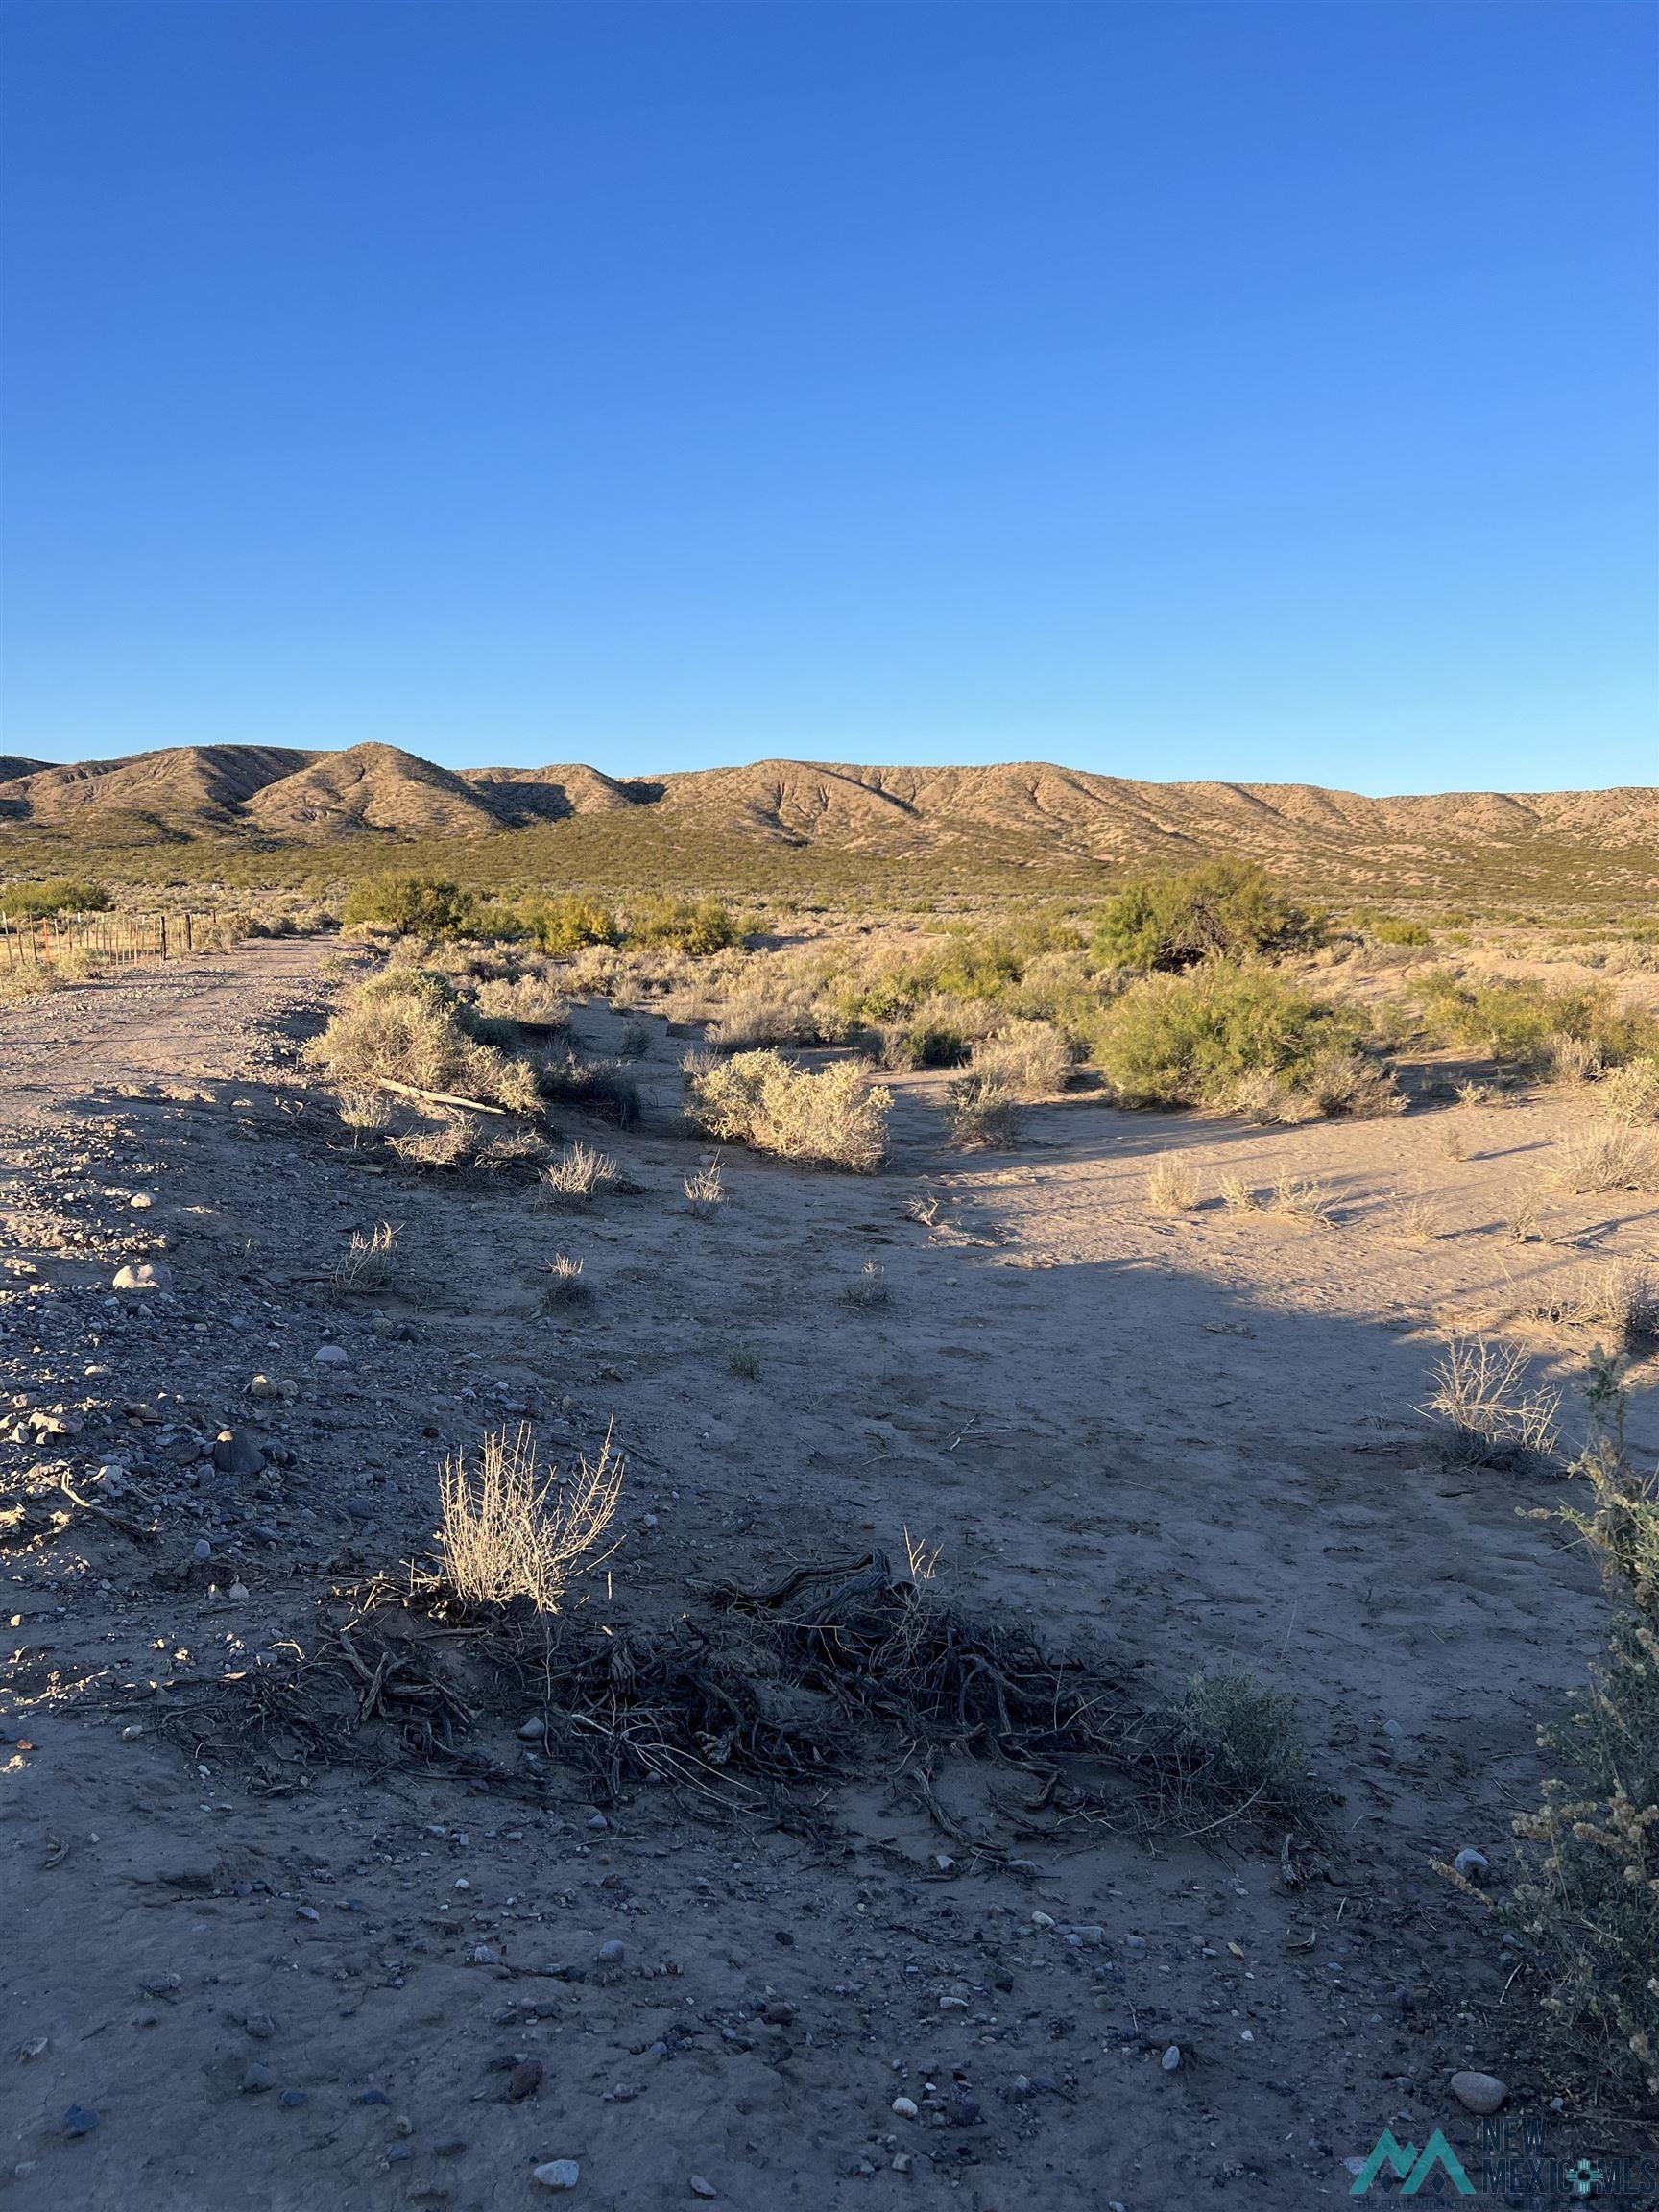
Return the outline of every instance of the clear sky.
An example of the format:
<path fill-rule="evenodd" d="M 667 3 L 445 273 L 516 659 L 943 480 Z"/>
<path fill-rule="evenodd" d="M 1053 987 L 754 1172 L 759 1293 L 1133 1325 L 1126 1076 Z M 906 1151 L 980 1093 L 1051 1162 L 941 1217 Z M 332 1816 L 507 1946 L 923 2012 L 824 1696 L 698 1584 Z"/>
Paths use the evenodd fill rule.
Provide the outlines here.
<path fill-rule="evenodd" d="M 786 755 L 877 762 L 1048 758 L 1131 777 L 1314 781 L 1374 791 L 1657 781 L 1655 11 L 1639 0 L 7 0 L 3 748 L 60 759 L 211 739 L 330 746 L 381 738 L 455 765 L 582 758 L 623 774 Z"/>

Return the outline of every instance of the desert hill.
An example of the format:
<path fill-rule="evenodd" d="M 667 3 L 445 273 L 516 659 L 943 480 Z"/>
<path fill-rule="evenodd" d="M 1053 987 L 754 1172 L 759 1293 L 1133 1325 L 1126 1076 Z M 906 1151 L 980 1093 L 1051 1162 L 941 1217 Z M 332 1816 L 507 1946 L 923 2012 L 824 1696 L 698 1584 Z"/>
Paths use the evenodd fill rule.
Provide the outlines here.
<path fill-rule="evenodd" d="M 681 855 L 744 853 L 946 867 L 960 881 L 978 868 L 1071 871 L 1231 851 L 1302 878 L 1427 886 L 1491 866 L 1514 884 L 1546 886 L 1563 871 L 1581 883 L 1642 893 L 1659 886 L 1659 788 L 1538 793 L 1479 792 L 1379 798 L 1300 784 L 1143 781 L 1034 762 L 977 767 L 878 767 L 782 759 L 649 779 L 617 779 L 584 764 L 447 770 L 394 746 L 370 742 L 336 752 L 213 744 L 61 766 L 0 757 L 0 871 L 11 841 L 34 862 L 45 847 L 124 850 L 211 843 L 253 854 L 337 853 L 343 864 L 397 845 L 448 848 L 525 831 L 537 865 L 558 865 L 558 846 L 602 872 L 607 854 L 657 846 Z"/>

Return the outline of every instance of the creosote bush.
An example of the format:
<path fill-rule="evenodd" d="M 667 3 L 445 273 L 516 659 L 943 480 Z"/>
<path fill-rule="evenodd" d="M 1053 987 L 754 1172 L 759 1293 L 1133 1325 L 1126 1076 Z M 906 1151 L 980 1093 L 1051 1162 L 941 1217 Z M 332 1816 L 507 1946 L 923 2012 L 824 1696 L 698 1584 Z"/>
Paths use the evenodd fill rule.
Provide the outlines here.
<path fill-rule="evenodd" d="M 1247 1813 L 1291 1820 L 1305 1815 L 1311 1795 L 1307 1771 L 1307 1751 L 1291 1699 L 1240 1671 L 1193 1673 L 1171 1716 L 1173 1742 L 1187 1767 L 1184 1786 L 1190 1819 L 1214 1815 L 1234 1819 Z"/>
<path fill-rule="evenodd" d="M 1023 1126 L 1020 1101 L 997 1076 L 986 1072 L 973 1072 L 950 1083 L 947 1095 L 947 1116 L 950 1133 L 955 1142 L 969 1147 L 1007 1148 L 1019 1143 Z"/>
<path fill-rule="evenodd" d="M 556 1613 L 574 1575 L 600 1563 L 613 1546 L 601 1550 L 620 1501 L 626 1464 L 608 1433 L 596 1459 L 580 1458 L 571 1476 L 562 1482 L 554 1468 L 540 1469 L 534 1431 L 525 1425 L 515 1433 L 504 1430 L 488 1433 L 474 1461 L 458 1453 L 444 1459 L 439 1479 L 441 1524 L 436 1536 L 444 1578 L 460 1598 L 472 1604 L 497 1606 L 525 1599 L 541 1614 Z"/>
<path fill-rule="evenodd" d="M 886 1118 L 891 1106 L 890 1094 L 874 1081 L 874 1070 L 863 1060 L 840 1061 L 815 1071 L 793 1065 L 774 1049 L 740 1052 L 724 1061 L 707 1061 L 695 1055 L 687 1063 L 686 1111 L 691 1119 L 713 1138 L 812 1166 L 873 1173 L 884 1157 Z"/>
<path fill-rule="evenodd" d="M 1124 1103 L 1131 1106 L 1226 1105 L 1241 1079 L 1263 1073 L 1294 1088 L 1319 1066 L 1329 1069 L 1331 1053 L 1355 1054 L 1364 1040 L 1365 1022 L 1358 1011 L 1323 999 L 1263 968 L 1211 963 L 1181 974 L 1155 974 L 1141 979 L 1105 1007 L 1094 1035 L 1094 1055 Z"/>
<path fill-rule="evenodd" d="M 106 886 L 86 879 L 54 878 L 39 883 L 12 882 L 0 886 L 0 912 L 15 920 L 34 920 L 70 914 L 108 912 L 113 902 Z"/>
<path fill-rule="evenodd" d="M 322 1035 L 307 1046 L 307 1057 L 344 1086 L 386 1079 L 425 1091 L 493 1102 L 518 1112 L 533 1111 L 538 1097 L 536 1076 L 528 1062 L 480 1039 L 477 1020 L 445 979 L 411 968 L 390 968 L 347 991 Z"/>
<path fill-rule="evenodd" d="M 972 1047 L 969 1065 L 974 1075 L 997 1084 L 1008 1096 L 1024 1102 L 1051 1097 L 1063 1091 L 1072 1075 L 1072 1054 L 1066 1037 L 1051 1022 L 1019 1019 L 978 1040 Z"/>
<path fill-rule="evenodd" d="M 1145 972 L 1180 972 L 1213 958 L 1237 960 L 1304 950 L 1320 940 L 1320 920 L 1278 891 L 1260 865 L 1224 857 L 1180 875 L 1132 881 L 1108 902 L 1095 927 L 1091 950 L 1102 964 Z"/>

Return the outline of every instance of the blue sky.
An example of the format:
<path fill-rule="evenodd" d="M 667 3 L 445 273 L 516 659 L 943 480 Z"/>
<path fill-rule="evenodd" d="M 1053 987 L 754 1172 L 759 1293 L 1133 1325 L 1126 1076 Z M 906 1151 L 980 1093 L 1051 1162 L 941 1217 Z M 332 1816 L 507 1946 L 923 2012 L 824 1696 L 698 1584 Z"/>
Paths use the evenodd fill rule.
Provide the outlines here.
<path fill-rule="evenodd" d="M 1049 758 L 1125 776 L 1318 781 L 1375 791 L 1656 781 L 1655 23 L 1637 0 L 762 1 L 436 0 L 8 2 L 3 710 L 5 749 L 61 759 L 183 742 L 397 743 L 453 765 L 583 758 L 623 774 L 785 755 L 880 762 Z"/>

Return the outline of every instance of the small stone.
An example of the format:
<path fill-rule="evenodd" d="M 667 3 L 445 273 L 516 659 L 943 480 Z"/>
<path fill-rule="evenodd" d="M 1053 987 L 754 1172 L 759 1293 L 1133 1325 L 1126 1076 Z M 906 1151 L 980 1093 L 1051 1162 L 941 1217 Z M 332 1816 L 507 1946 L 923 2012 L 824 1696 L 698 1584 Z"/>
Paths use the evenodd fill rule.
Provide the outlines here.
<path fill-rule="evenodd" d="M 91 2132 L 99 2124 L 99 2114 L 93 2109 L 71 2104 L 65 2111 L 60 2123 L 61 2131 L 66 2137 L 77 2138 Z"/>
<path fill-rule="evenodd" d="M 590 1830 L 603 1831 L 609 1828 L 610 1824 L 606 1815 L 601 1812 L 596 1812 L 587 1820 L 587 1825 Z"/>
<path fill-rule="evenodd" d="M 274 2086 L 275 2079 L 272 2069 L 255 2061 L 247 2067 L 242 2078 L 240 2087 L 245 2094 L 258 2094 L 269 2090 Z"/>
<path fill-rule="evenodd" d="M 1383 1723 L 1382 1731 L 1384 1736 L 1392 1740 L 1397 1740 L 1405 1734 L 1402 1726 L 1397 1720 L 1389 1719 Z"/>
<path fill-rule="evenodd" d="M 1148 1944 L 1146 1939 L 1137 1935 L 1128 1935 L 1123 1939 L 1123 1947 L 1127 1955 L 1132 1958 L 1142 1959 L 1147 1956 Z"/>
<path fill-rule="evenodd" d="M 251 2037 L 260 2040 L 270 2039 L 276 2033 L 276 2024 L 271 2015 L 261 2012 L 248 2014 L 244 2022 L 245 2032 Z"/>
<path fill-rule="evenodd" d="M 1179 2069 L 1182 2063 L 1182 2055 L 1179 2045 L 1171 2044 L 1163 2053 L 1161 2059 L 1161 2068 L 1166 2072 L 1172 2072 Z"/>
<path fill-rule="evenodd" d="M 535 1742 L 541 1740 L 546 1734 L 546 1723 L 541 1717 L 531 1716 L 520 1724 L 517 1731 L 517 1736 L 520 1741 Z"/>
<path fill-rule="evenodd" d="M 125 1264 L 117 1270 L 112 1280 L 112 1287 L 117 1290 L 166 1291 L 172 1288 L 173 1280 L 171 1268 L 162 1262 L 142 1262 Z"/>
<path fill-rule="evenodd" d="M 363 2105 L 389 2105 L 390 2102 L 389 2094 L 378 2088 L 371 2088 L 359 2093 L 356 2102 Z"/>
<path fill-rule="evenodd" d="M 262 1442 L 249 1430 L 227 1430 L 220 1432 L 212 1448 L 211 1455 L 214 1466 L 219 1472 L 244 1478 L 260 1473 L 264 1468 L 265 1456 Z"/>
<path fill-rule="evenodd" d="M 312 1361 L 316 1364 L 337 1367 L 350 1366 L 350 1356 L 342 1346 L 326 1342 L 314 1353 Z"/>
<path fill-rule="evenodd" d="M 946 2104 L 945 2114 L 947 2125 L 957 2128 L 973 2127 L 979 2120 L 981 2109 L 977 2100 L 965 2090 L 957 2089 L 951 2093 Z"/>
<path fill-rule="evenodd" d="M 576 2160 L 559 2159 L 538 2164 L 532 2171 L 532 2179 L 541 2187 L 551 2190 L 571 2190 L 578 2186 L 580 2178 L 580 2166 Z"/>
<path fill-rule="evenodd" d="M 508 2075 L 503 2093 L 506 2102 L 521 2102 L 535 2095 L 541 2084 L 544 2068 L 540 2060 L 528 2059 L 516 2064 Z"/>
<path fill-rule="evenodd" d="M 1478 2116 L 1484 2117 L 1493 2115 L 1503 2106 L 1508 2092 L 1504 2082 L 1492 2075 L 1477 2071 L 1460 2071 L 1451 2077 L 1449 2087 L 1464 2108 Z"/>
<path fill-rule="evenodd" d="M 276 1394 L 276 1386 L 267 1376 L 261 1373 L 253 1376 L 248 1385 L 249 1394 L 256 1398 L 268 1398 Z"/>
<path fill-rule="evenodd" d="M 198 1539 L 194 1545 L 192 1554 L 194 1561 L 199 1564 L 205 1564 L 212 1559 L 212 1545 L 207 1539 Z"/>
<path fill-rule="evenodd" d="M 613 1938 L 602 1944 L 597 1954 L 598 1962 L 602 1964 L 617 1964 L 623 1960 L 625 1954 L 624 1944 L 618 1939 Z"/>
<path fill-rule="evenodd" d="M 281 2092 L 276 2102 L 280 2107 L 286 2109 L 297 2109 L 304 2105 L 308 2101 L 306 2092 L 297 2089 L 289 2089 Z"/>
<path fill-rule="evenodd" d="M 689 2176 L 688 2186 L 692 2196 L 705 2200 L 712 2200 L 717 2198 L 719 2190 L 703 2176 L 694 2174 Z"/>
<path fill-rule="evenodd" d="M 321 1916 L 317 1909 L 307 1906 L 301 1906 L 296 1909 L 296 1916 L 304 1921 L 311 1924 L 319 1924 Z"/>
<path fill-rule="evenodd" d="M 1472 1847 L 1465 1847 L 1457 1852 L 1453 1863 L 1455 1871 L 1467 1880 L 1478 1883 L 1483 1874 L 1490 1871 L 1490 1863 L 1480 1851 Z"/>
<path fill-rule="evenodd" d="M 915 2101 L 906 2096 L 901 2095 L 893 2100 L 890 2108 L 899 2117 L 906 2119 L 916 2119 L 919 2114 L 919 2107 Z"/>

